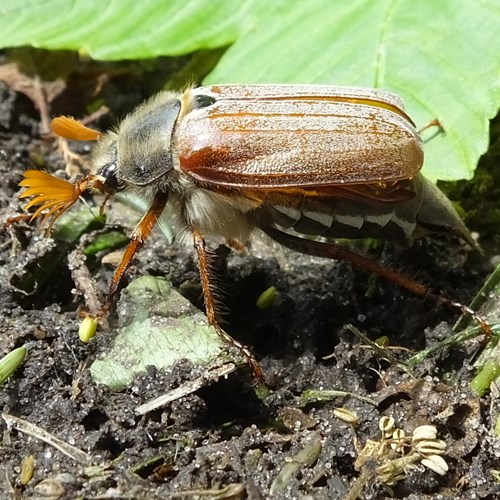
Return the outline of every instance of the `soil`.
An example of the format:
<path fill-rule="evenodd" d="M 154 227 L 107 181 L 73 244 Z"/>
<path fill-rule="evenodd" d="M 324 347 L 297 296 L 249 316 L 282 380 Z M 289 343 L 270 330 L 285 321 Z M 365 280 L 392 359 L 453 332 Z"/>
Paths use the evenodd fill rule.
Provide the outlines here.
<path fill-rule="evenodd" d="M 35 226 L 20 222 L 1 231 L 0 344 L 2 354 L 24 345 L 29 350 L 26 360 L 0 390 L 1 411 L 37 427 L 36 437 L 18 429 L 20 423 L 7 416 L 2 422 L 0 498 L 328 498 L 376 498 L 500 498 L 498 476 L 500 449 L 494 430 L 497 403 L 488 396 L 480 398 L 469 389 L 473 356 L 481 345 L 479 339 L 438 351 L 409 372 L 402 364 L 413 353 L 451 335 L 456 312 L 420 298 L 344 263 L 313 258 L 287 251 L 257 233 L 244 252 L 219 250 L 227 268 L 221 275 L 227 309 L 226 330 L 252 351 L 264 370 L 265 388 L 255 384 L 251 371 L 243 366 L 227 377 L 208 382 L 198 390 L 142 416 L 135 414 L 137 406 L 200 375 L 202 369 L 182 360 L 170 373 L 151 369 L 127 389 L 117 393 L 94 383 L 87 367 L 113 342 L 113 313 L 109 328 L 84 345 L 78 338 L 78 310 L 82 303 L 69 270 L 66 249 L 59 247 Z M 22 212 L 17 185 L 25 169 L 41 166 L 52 172 L 65 168 L 53 141 L 39 139 L 37 114 L 29 99 L 5 87 L 0 87 L 0 124 L 1 222 Z M 372 253 L 381 261 L 467 304 L 491 270 L 487 260 L 453 239 L 428 238 L 405 250 L 379 244 Z M 166 277 L 201 309 L 194 252 L 176 244 L 168 245 L 160 233 L 154 234 L 131 268 L 128 280 L 146 274 Z M 393 427 L 410 436 L 417 426 L 432 425 L 446 445 L 445 460 L 449 470 L 441 476 L 410 456 L 414 446 L 408 440 L 403 452 L 379 428 L 382 417 L 393 417 Z M 392 347 L 388 350 L 400 363 L 387 359 L 344 327 L 350 323 L 373 339 L 386 339 Z M 59 259 L 43 285 L 28 281 L 55 251 Z M 273 285 L 280 292 L 277 301 L 264 311 L 254 307 L 258 295 Z M 99 290 L 106 290 L 113 268 L 103 264 L 90 270 Z M 59 448 L 40 439 L 40 430 L 85 453 L 68 456 Z M 387 480 L 379 466 L 404 456 L 409 461 Z M 305 401 L 306 391 L 324 391 L 320 394 Z M 31 476 L 29 456 L 35 458 Z"/>

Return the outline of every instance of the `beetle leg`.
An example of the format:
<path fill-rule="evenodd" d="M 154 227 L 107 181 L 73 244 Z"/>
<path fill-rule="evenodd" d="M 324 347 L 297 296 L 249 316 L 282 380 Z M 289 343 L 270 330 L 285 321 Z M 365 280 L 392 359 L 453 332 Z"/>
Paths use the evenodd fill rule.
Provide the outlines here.
<path fill-rule="evenodd" d="M 438 135 L 442 134 L 446 134 L 444 128 L 438 119 L 434 119 L 429 122 L 420 128 L 418 130 L 419 135 L 422 135 L 422 133 L 430 128 L 435 127 L 437 127 L 437 130 L 430 138 L 426 139 L 426 142 L 431 139 Z"/>
<path fill-rule="evenodd" d="M 339 260 L 347 260 L 358 267 L 366 271 L 374 273 L 408 290 L 416 295 L 448 306 L 470 316 L 479 323 L 484 333 L 488 336 L 492 336 L 492 331 L 486 320 L 469 307 L 453 300 L 445 296 L 435 293 L 426 286 L 416 282 L 370 259 L 334 243 L 325 243 L 312 240 L 308 240 L 289 234 L 268 226 L 261 226 L 261 229 L 274 240 L 286 247 L 300 252 L 305 254 L 329 258 Z"/>
<path fill-rule="evenodd" d="M 206 312 L 209 325 L 213 327 L 224 342 L 236 349 L 246 360 L 251 367 L 257 380 L 263 381 L 263 373 L 261 368 L 257 361 L 251 353 L 249 349 L 234 339 L 221 328 L 217 315 L 216 300 L 213 288 L 213 281 L 211 277 L 210 254 L 206 246 L 206 242 L 202 234 L 197 228 L 192 227 L 193 242 L 198 256 L 198 265 Z"/>
<path fill-rule="evenodd" d="M 149 209 L 137 225 L 126 248 L 121 261 L 114 274 L 112 279 L 106 301 L 98 316 L 103 316 L 107 314 L 113 305 L 114 299 L 121 287 L 123 278 L 125 273 L 129 267 L 132 260 L 135 255 L 150 234 L 153 228 L 164 209 L 168 200 L 168 194 L 160 192 L 155 197 Z"/>
<path fill-rule="evenodd" d="M 240 242 L 239 240 L 233 239 L 227 239 L 225 243 L 227 247 L 240 252 L 245 250 L 245 246 L 244 243 Z"/>
<path fill-rule="evenodd" d="M 13 225 L 15 225 L 21 222 L 30 222 L 32 215 L 31 213 L 25 213 L 23 214 L 19 214 L 14 216 L 8 217 L 4 224 L 3 228 L 7 228 Z"/>

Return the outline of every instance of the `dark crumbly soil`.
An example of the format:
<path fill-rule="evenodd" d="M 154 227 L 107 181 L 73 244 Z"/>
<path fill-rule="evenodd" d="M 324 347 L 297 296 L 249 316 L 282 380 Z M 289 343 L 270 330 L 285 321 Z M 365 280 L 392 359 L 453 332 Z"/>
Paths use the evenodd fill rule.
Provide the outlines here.
<path fill-rule="evenodd" d="M 478 399 L 467 389 L 471 374 L 467 363 L 477 346 L 475 342 L 437 354 L 416 369 L 413 378 L 397 366 L 382 359 L 343 328 L 350 322 L 373 339 L 387 335 L 392 345 L 418 350 L 450 334 L 456 313 L 420 299 L 344 263 L 311 258 L 285 251 L 257 234 L 250 251 L 229 254 L 223 280 L 228 309 L 227 330 L 252 349 L 264 369 L 269 395 L 258 398 L 250 374 L 243 370 L 140 418 L 133 413 L 136 406 L 190 379 L 200 371 L 181 360 L 173 373 L 150 372 L 127 390 L 117 394 L 94 384 L 87 367 L 109 344 L 113 331 L 100 333 L 94 341 L 84 345 L 77 339 L 79 298 L 71 292 L 74 287 L 64 255 L 48 281 L 28 295 L 15 290 L 25 270 L 40 265 L 40 256 L 54 252 L 54 243 L 23 222 L 1 231 L 0 344 L 2 354 L 24 344 L 30 350 L 26 361 L 0 390 L 1 411 L 25 420 L 88 453 L 97 467 L 75 461 L 41 440 L 4 427 L 1 453 L 0 497 L 52 498 L 197 498 L 267 498 L 279 472 L 291 464 L 301 463 L 280 488 L 274 484 L 273 498 L 345 498 L 357 479 L 367 477 L 362 498 L 499 498 L 500 489 L 491 472 L 499 468 L 500 450 L 492 432 L 492 401 Z M 49 171 L 64 167 L 51 142 L 38 139 L 36 114 L 26 99 L 2 87 L 0 91 L 0 202 L 2 221 L 20 211 L 16 191 L 23 170 L 43 159 Z M 367 440 L 380 440 L 379 418 L 391 415 L 407 435 L 420 424 L 435 424 L 440 438 L 446 440 L 449 471 L 443 478 L 417 462 L 395 486 L 384 486 L 374 480 L 373 465 L 368 458 L 360 471 L 359 457 Z M 487 265 L 456 241 L 436 239 L 421 242 L 401 253 L 390 247 L 378 249 L 379 259 L 467 303 L 487 275 Z M 156 233 L 131 268 L 131 277 L 148 273 L 168 276 L 176 287 L 198 300 L 196 268 L 191 251 L 168 244 Z M 327 402 L 313 402 L 299 409 L 299 396 L 306 390 L 343 390 L 375 400 L 375 406 L 346 395 Z M 275 306 L 261 312 L 254 307 L 256 297 L 269 286 L 276 286 L 281 296 Z M 20 483 L 21 462 L 31 454 L 35 460 L 34 476 L 26 486 Z M 338 406 L 356 412 L 360 424 L 353 427 L 333 414 Z M 93 271 L 99 287 L 105 291 L 112 269 L 107 265 Z M 443 382 L 451 371 L 459 376 L 448 386 Z M 395 350 L 394 355 L 404 360 L 404 352 Z"/>

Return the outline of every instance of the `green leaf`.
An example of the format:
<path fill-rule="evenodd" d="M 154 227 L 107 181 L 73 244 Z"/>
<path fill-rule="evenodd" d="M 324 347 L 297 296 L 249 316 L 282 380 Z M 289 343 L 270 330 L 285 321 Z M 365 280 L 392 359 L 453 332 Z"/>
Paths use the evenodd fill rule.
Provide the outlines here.
<path fill-rule="evenodd" d="M 470 387 L 475 393 L 481 397 L 485 394 L 495 380 L 497 380 L 500 375 L 500 364 L 497 360 L 489 359 L 481 368 L 471 381 L 470 383 Z"/>
<path fill-rule="evenodd" d="M 217 0 L 213 1 L 199 0 L 141 0 L 117 0 L 105 2 L 98 0 L 23 0 L 3 0 L 0 10 L 1 46 L 8 47 L 27 45 L 50 49 L 70 49 L 85 53 L 95 59 L 110 60 L 151 58 L 161 55 L 177 55 L 189 53 L 202 48 L 211 48 L 230 45 L 247 26 L 253 24 L 254 12 L 260 10 L 253 0 Z"/>
<path fill-rule="evenodd" d="M 206 317 L 177 292 L 173 289 L 167 280 L 150 276 L 144 276 L 135 280 L 123 291 L 117 310 L 119 317 L 118 333 L 112 348 L 91 365 L 91 374 L 95 381 L 116 390 L 129 386 L 137 375 L 146 373 L 146 366 L 154 366 L 159 370 L 167 370 L 183 359 L 211 368 L 230 360 L 227 347 L 214 330 L 208 326 Z"/>
<path fill-rule="evenodd" d="M 206 83 L 315 83 L 383 88 L 398 93 L 405 99 L 408 112 L 419 127 L 436 118 L 442 123 L 447 135 L 433 139 L 427 144 L 424 171 L 428 178 L 451 180 L 471 177 L 480 156 L 488 147 L 488 122 L 497 112 L 500 102 L 500 6 L 494 0 L 474 1 L 443 0 L 439 2 L 403 0 L 354 0 L 347 2 L 328 0 L 294 0 L 269 2 L 265 0 L 179 0 L 167 2 L 160 0 L 127 0 L 108 2 L 104 10 L 97 0 L 68 1 L 64 0 L 4 0 L 0 18 L 1 43 L 3 47 L 31 44 L 36 47 L 80 50 L 97 59 L 127 59 L 181 54 L 232 44 Z"/>
<path fill-rule="evenodd" d="M 14 372 L 21 364 L 24 360 L 27 354 L 27 350 L 24 346 L 15 349 L 4 356 L 0 360 L 0 385 L 2 385 Z"/>
<path fill-rule="evenodd" d="M 400 0 L 334 2 L 327 0 L 315 0 L 307 2 L 288 2 L 275 14 L 262 20 L 254 31 L 247 32 L 227 51 L 216 68 L 207 79 L 207 83 L 224 82 L 269 82 L 326 83 L 338 85 L 377 87 L 396 92 L 405 99 L 408 113 L 420 127 L 437 117 L 447 134 L 427 142 L 424 174 L 432 180 L 441 179 L 452 180 L 471 177 L 481 154 L 487 150 L 489 138 L 488 120 L 496 115 L 500 102 L 500 36 L 500 5 L 492 1 L 486 2 L 443 0 L 439 2 Z"/>
<path fill-rule="evenodd" d="M 105 217 L 94 213 L 86 206 L 81 204 L 78 206 L 62 214 L 56 223 L 53 236 L 55 240 L 64 242 L 73 245 L 77 243 L 82 235 L 95 229 L 103 227 L 105 222 Z"/>
<path fill-rule="evenodd" d="M 114 230 L 109 231 L 96 236 L 92 242 L 84 248 L 83 253 L 87 256 L 96 254 L 102 251 L 108 250 L 112 250 L 117 249 L 122 247 L 129 241 L 129 237 L 125 235 L 122 231 Z"/>

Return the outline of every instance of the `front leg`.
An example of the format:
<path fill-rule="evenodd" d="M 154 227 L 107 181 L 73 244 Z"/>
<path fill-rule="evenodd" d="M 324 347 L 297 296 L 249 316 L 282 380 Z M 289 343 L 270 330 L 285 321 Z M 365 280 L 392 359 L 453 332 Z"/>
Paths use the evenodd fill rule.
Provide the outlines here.
<path fill-rule="evenodd" d="M 168 201 L 168 193 L 158 193 L 155 197 L 149 209 L 137 225 L 125 250 L 122 259 L 113 276 L 108 294 L 105 302 L 98 316 L 105 316 L 111 309 L 115 298 L 123 283 L 123 278 L 132 261 L 133 258 L 148 237 L 162 213 Z"/>

